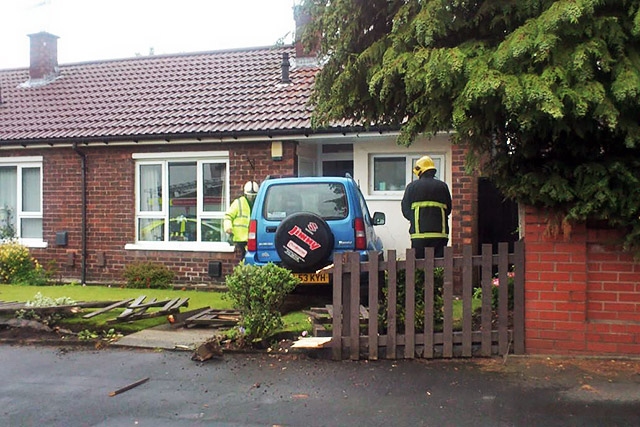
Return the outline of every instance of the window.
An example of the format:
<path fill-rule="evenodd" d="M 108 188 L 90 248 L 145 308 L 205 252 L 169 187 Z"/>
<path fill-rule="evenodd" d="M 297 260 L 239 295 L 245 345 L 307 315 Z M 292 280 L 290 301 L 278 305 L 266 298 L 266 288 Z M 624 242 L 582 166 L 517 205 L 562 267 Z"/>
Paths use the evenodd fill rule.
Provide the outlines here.
<path fill-rule="evenodd" d="M 229 205 L 228 153 L 215 152 L 188 153 L 138 154 L 133 156 L 136 161 L 136 243 L 158 245 L 168 248 L 191 246 L 196 249 L 202 244 L 209 245 L 208 249 L 215 249 L 216 244 L 221 247 L 228 247 L 226 235 L 223 230 L 223 217 Z"/>
<path fill-rule="evenodd" d="M 412 171 L 417 160 L 423 156 L 423 154 L 414 154 L 412 155 L 373 155 L 371 164 L 372 170 L 372 189 L 373 193 L 391 192 L 398 191 L 403 192 L 408 183 L 417 178 Z M 444 155 L 429 155 L 434 161 L 437 170 L 436 177 L 441 180 L 445 176 L 444 169 L 445 164 L 444 159 Z"/>
<path fill-rule="evenodd" d="M 303 183 L 301 184 L 282 184 L 270 186 L 266 195 L 263 215 L 265 219 L 279 221 L 294 213 L 301 212 L 310 212 L 318 215 L 325 219 L 330 220 L 345 219 L 348 214 L 348 205 L 346 191 L 343 185 L 332 183 Z"/>
<path fill-rule="evenodd" d="M 8 158 L 0 159 L 0 240 L 18 238 L 23 245 L 30 246 L 40 246 L 43 242 L 42 199 L 42 157 L 37 157 L 19 158 Z"/>

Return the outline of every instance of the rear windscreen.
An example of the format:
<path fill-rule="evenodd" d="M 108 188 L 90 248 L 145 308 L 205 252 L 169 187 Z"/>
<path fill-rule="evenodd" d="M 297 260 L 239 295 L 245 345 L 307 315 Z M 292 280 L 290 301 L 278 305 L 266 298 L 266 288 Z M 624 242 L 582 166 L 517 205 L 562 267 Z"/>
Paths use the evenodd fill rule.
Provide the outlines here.
<path fill-rule="evenodd" d="M 265 202 L 263 215 L 266 220 L 281 220 L 294 213 L 301 212 L 310 212 L 318 215 L 325 219 L 345 219 L 348 214 L 348 205 L 344 185 L 337 183 L 302 183 L 298 184 L 291 184 L 273 185 L 269 187 L 265 197 Z"/>

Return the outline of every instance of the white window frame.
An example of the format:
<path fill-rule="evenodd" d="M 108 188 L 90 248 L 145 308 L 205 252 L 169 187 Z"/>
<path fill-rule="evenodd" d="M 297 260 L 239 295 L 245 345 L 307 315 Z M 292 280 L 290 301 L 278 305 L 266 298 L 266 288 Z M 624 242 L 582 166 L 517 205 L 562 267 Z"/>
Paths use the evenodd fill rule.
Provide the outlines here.
<path fill-rule="evenodd" d="M 407 154 L 397 153 L 383 153 L 379 154 L 370 154 L 369 171 L 370 180 L 369 185 L 369 194 L 375 196 L 395 196 L 403 194 L 407 184 L 417 178 L 413 173 L 413 166 L 417 160 L 427 154 L 435 161 L 437 172 L 435 177 L 446 182 L 446 156 L 442 153 L 411 153 Z M 375 190 L 375 184 L 376 180 L 375 173 L 375 159 L 382 158 L 405 158 L 405 183 L 401 188 L 394 190 Z"/>
<path fill-rule="evenodd" d="M 0 158 L 0 166 L 15 166 L 17 170 L 16 207 L 15 218 L 16 216 L 16 237 L 19 243 L 27 247 L 40 248 L 46 248 L 47 244 L 43 237 L 39 238 L 21 238 L 21 223 L 23 219 L 39 219 L 43 221 L 43 156 L 26 156 L 24 157 L 18 157 Z M 37 211 L 23 211 L 23 182 L 22 171 L 27 168 L 35 168 L 39 169 L 40 186 L 39 207 Z M 44 237 L 44 223 L 42 233 Z"/>
<path fill-rule="evenodd" d="M 179 241 L 168 240 L 169 232 L 169 200 L 168 193 L 169 181 L 168 169 L 170 163 L 178 161 L 196 162 L 196 180 L 197 184 L 196 195 L 197 199 L 196 207 L 198 239 L 202 238 L 200 231 L 202 220 L 211 219 L 222 219 L 230 204 L 230 190 L 229 151 L 208 151 L 206 152 L 177 152 L 155 153 L 134 153 L 132 157 L 135 163 L 135 243 L 125 245 L 125 249 L 132 250 L 202 251 L 215 252 L 234 252 L 234 247 L 227 242 Z M 224 193 L 225 205 L 221 211 L 204 211 L 203 184 L 202 165 L 210 163 L 224 163 L 226 169 Z M 163 194 L 160 211 L 144 211 L 140 209 L 140 168 L 144 165 L 162 165 L 162 180 Z M 165 220 L 164 229 L 165 240 L 156 242 L 152 241 L 138 241 L 140 219 L 161 217 Z"/>

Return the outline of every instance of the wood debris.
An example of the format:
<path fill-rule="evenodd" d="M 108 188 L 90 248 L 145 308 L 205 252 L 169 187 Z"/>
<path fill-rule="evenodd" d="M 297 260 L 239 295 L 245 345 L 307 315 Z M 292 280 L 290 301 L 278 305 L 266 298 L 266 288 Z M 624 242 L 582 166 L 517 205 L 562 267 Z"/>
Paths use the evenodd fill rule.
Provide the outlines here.
<path fill-rule="evenodd" d="M 223 354 L 222 348 L 217 340 L 211 340 L 205 342 L 196 348 L 191 358 L 192 360 L 202 362 L 214 358 L 222 358 Z"/>
<path fill-rule="evenodd" d="M 121 393 L 125 392 L 146 382 L 151 378 L 147 377 L 142 379 L 116 390 L 109 393 L 109 396 L 114 396 Z"/>

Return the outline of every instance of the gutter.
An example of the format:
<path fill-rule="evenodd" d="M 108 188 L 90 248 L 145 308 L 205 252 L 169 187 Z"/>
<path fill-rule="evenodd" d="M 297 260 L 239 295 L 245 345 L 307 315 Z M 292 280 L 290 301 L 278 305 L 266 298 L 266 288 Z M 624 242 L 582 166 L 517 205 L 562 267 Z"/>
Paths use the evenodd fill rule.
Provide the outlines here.
<path fill-rule="evenodd" d="M 81 179 L 82 203 L 81 226 L 81 284 L 86 285 L 86 271 L 87 267 L 86 263 L 87 257 L 87 232 L 86 221 L 87 217 L 86 196 L 86 154 L 79 150 L 78 151 L 77 143 L 73 142 L 73 150 L 80 156 L 81 162 Z"/>
<path fill-rule="evenodd" d="M 86 146 L 99 144 L 104 145 L 123 143 L 130 145 L 142 144 L 146 142 L 156 144 L 161 142 L 179 144 L 205 142 L 209 143 L 256 142 L 276 139 L 301 141 L 307 139 L 332 135 L 353 136 L 360 134 L 375 134 L 396 133 L 399 128 L 384 126 L 376 127 L 339 127 L 316 129 L 290 129 L 274 131 L 250 131 L 205 133 L 199 132 L 183 133 L 135 135 L 103 136 L 87 136 L 62 138 L 0 139 L 0 149 L 26 148 L 33 145 L 53 147 L 58 146 L 79 145 Z"/>

